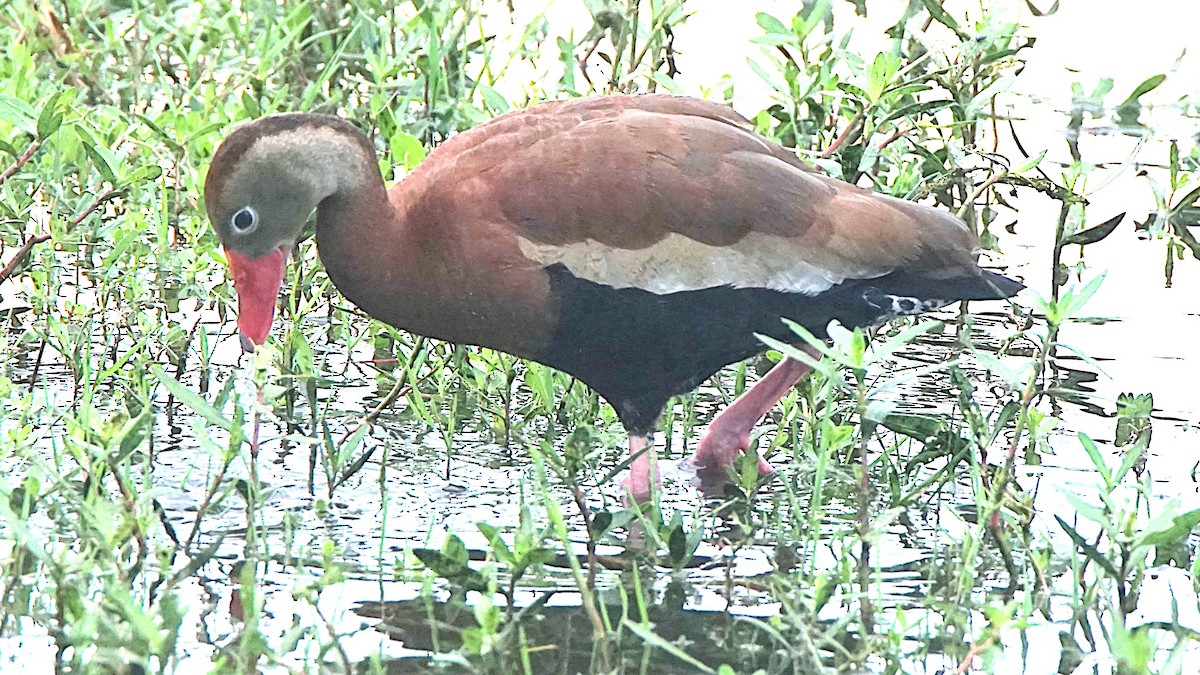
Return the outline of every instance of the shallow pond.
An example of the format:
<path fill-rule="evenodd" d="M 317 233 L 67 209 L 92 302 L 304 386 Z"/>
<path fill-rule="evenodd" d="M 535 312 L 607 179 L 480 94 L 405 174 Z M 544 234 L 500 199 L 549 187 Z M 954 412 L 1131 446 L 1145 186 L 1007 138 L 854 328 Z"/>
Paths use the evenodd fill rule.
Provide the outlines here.
<path fill-rule="evenodd" d="M 657 439 L 666 456 L 662 514 L 679 516 L 680 533 L 700 532 L 694 554 L 654 567 L 624 556 L 622 527 L 607 533 L 597 548 L 595 606 L 584 602 L 576 568 L 588 573 L 588 535 L 571 487 L 536 468 L 550 422 L 536 416 L 504 445 L 491 428 L 495 416 L 472 406 L 448 449 L 442 433 L 416 416 L 403 398 L 371 424 L 356 451 L 371 456 L 333 491 L 320 460 L 326 438 L 338 447 L 390 387 L 372 344 L 316 341 L 314 405 L 296 394 L 292 411 L 264 407 L 257 422 L 257 456 L 241 451 L 226 469 L 220 454 L 230 434 L 158 386 L 138 490 L 152 497 L 175 541 L 189 541 L 195 569 L 180 556 L 165 562 L 150 555 L 131 585 L 139 597 L 155 597 L 153 577 L 183 571 L 172 586 L 182 612 L 175 664 L 181 673 L 209 670 L 217 654 L 235 652 L 250 621 L 279 658 L 257 666 L 284 673 L 323 664 L 397 672 L 471 672 L 450 653 L 469 642 L 496 638 L 480 629 L 483 595 L 458 593 L 469 573 L 450 582 L 427 573 L 417 558 L 458 536 L 473 570 L 494 570 L 494 547 L 478 524 L 493 525 L 510 545 L 526 513 L 535 529 L 554 526 L 550 504 L 561 509 L 573 548 L 566 550 L 550 535 L 546 563 L 532 567 L 512 592 L 526 668 L 531 672 L 584 672 L 598 663 L 592 611 L 629 617 L 606 665 L 627 672 L 688 673 L 731 663 L 740 671 L 807 672 L 854 648 L 841 626 L 859 609 L 850 567 L 859 545 L 853 466 L 836 463 L 809 539 L 797 536 L 813 490 L 815 463 L 788 435 L 805 433 L 795 398 L 761 424 L 760 448 L 776 440 L 778 478 L 763 488 L 749 515 L 715 512 L 719 503 L 701 501 L 678 462 L 735 385 L 732 371 L 675 406 L 672 433 Z M 1078 435 L 1088 434 L 1110 464 L 1120 464 L 1116 411 L 1119 394 L 1154 394 L 1153 438 L 1143 467 L 1153 489 L 1146 511 L 1200 509 L 1200 362 L 1194 354 L 1200 323 L 1200 268 L 1193 259 L 1178 263 L 1171 288 L 1164 287 L 1162 242 L 1137 240 L 1125 223 L 1117 234 L 1086 249 L 1087 271 L 1107 270 L 1107 279 L 1084 313 L 1099 320 L 1067 324 L 1047 373 L 1059 395 L 1039 402 L 1061 422 L 1016 464 L 1020 512 L 1029 514 L 1025 556 L 1045 555 L 1041 586 L 1023 588 L 1015 604 L 1042 602 L 1019 629 L 988 635 L 993 618 L 979 608 L 1005 605 L 1007 574 L 993 543 L 980 540 L 973 473 L 919 488 L 949 464 L 944 456 L 925 457 L 922 444 L 885 434 L 868 447 L 869 457 L 892 468 L 877 472 L 870 592 L 877 623 L 895 643 L 896 662 L 873 659 L 859 665 L 867 672 L 943 673 L 972 662 L 968 645 L 996 641 L 987 667 L 993 672 L 1044 673 L 1111 664 L 1103 645 L 1074 654 L 1060 638 L 1081 611 L 1075 570 L 1083 557 L 1059 517 L 1089 542 L 1100 528 L 1080 515 L 1080 503 L 1094 504 L 1103 484 Z M 35 453 L 51 466 L 66 455 L 61 437 L 80 396 L 67 357 L 31 342 L 16 346 L 2 374 L 31 389 Z M 1140 140 L 1117 129 L 1097 126 L 1083 131 L 1090 155 L 1112 157 L 1094 180 L 1088 214 L 1143 216 L 1154 204 L 1128 161 L 1131 153 L 1160 173 L 1166 142 Z M 1009 233 L 1007 215 L 992 225 L 1008 272 L 1044 294 L 1050 285 L 1052 235 L 1059 204 L 1024 192 L 1012 202 L 1021 218 Z M 202 326 L 212 345 L 204 372 L 194 343 L 180 381 L 209 400 L 232 378 L 243 402 L 257 396 L 230 322 L 186 301 L 179 311 L 193 335 Z M 923 335 L 869 374 L 880 382 L 959 357 L 979 408 L 990 416 L 1012 392 L 977 359 L 957 346 L 952 327 Z M 1162 563 L 1149 571 L 1128 620 L 1168 635 L 1200 631 L 1195 586 L 1185 570 Z M 904 381 L 883 396 L 899 414 L 960 419 L 955 384 L 940 370 Z M 998 305 L 973 306 L 972 342 L 986 355 L 1006 349 L 1000 363 L 1019 363 L 1036 346 L 1026 335 L 1014 350 L 1003 343 L 1025 319 Z M 42 672 L 54 663 L 58 647 L 45 629 L 24 618 L 0 640 L 0 665 Z M 1041 100 L 1025 100 L 1017 128 L 1030 148 L 1054 148 L 1047 161 L 1063 161 L 1066 112 Z M 587 461 L 594 478 L 625 459 L 619 429 L 601 419 L 589 446 L 602 454 Z M 619 482 L 582 491 L 581 499 L 594 514 L 621 510 Z M 812 644 L 787 644 L 780 622 L 811 622 Z M 125 406 L 124 391 L 95 391 L 96 408 L 109 412 Z M 247 599 L 240 587 L 246 557 L 255 558 L 255 598 Z M 989 448 L 991 464 L 1001 462 L 1009 437 L 1003 432 Z M 41 514 L 28 522 L 31 530 L 54 531 L 53 515 Z M 324 311 L 305 319 L 306 335 L 321 335 Z M 1194 119 L 1168 113 L 1155 121 L 1191 129 Z M 557 419 L 550 452 L 563 452 L 565 425 Z M 957 576 L 969 549 L 972 584 L 963 589 Z M 115 347 L 92 336 L 98 349 L 118 353 L 135 347 L 125 338 Z M 71 288 L 83 306 L 95 301 L 86 282 Z M 0 468 L 21 476 L 28 466 L 14 460 Z M 259 486 L 248 509 L 246 485 L 253 477 Z M 168 536 L 150 537 L 159 551 L 171 548 Z M 499 565 L 496 578 L 507 584 L 512 567 Z M 910 489 L 902 508 L 883 508 Z M 530 404 L 529 389 L 519 389 L 516 403 Z M 1200 656 L 1193 638 L 1183 657 Z M 754 522 L 740 540 L 741 517 Z M 74 265 L 74 255 L 61 253 L 60 265 Z"/>
<path fill-rule="evenodd" d="M 403 414 L 404 401 L 378 419 L 362 443 L 376 452 L 355 476 L 328 495 L 318 467 L 314 492 L 308 489 L 312 469 L 310 443 L 280 422 L 263 419 L 256 466 L 263 499 L 254 513 L 257 535 L 247 543 L 245 500 L 232 498 L 205 512 L 195 536 L 194 551 L 220 541 L 210 562 L 179 588 L 189 607 L 181 637 L 182 666 L 202 668 L 238 634 L 240 624 L 229 612 L 237 594 L 236 571 L 247 549 L 265 551 L 270 559 L 258 573 L 263 605 L 259 628 L 264 635 L 283 635 L 294 623 L 336 631 L 350 662 L 383 655 L 391 672 L 409 672 L 427 662 L 425 651 L 455 649 L 476 618 L 449 597 L 445 583 L 423 580 L 410 550 L 440 545 L 449 533 L 461 537 L 479 565 L 491 547 L 475 524 L 483 522 L 509 532 L 521 518 L 522 501 L 538 508 L 537 480 L 522 442 L 505 449 L 474 424 L 457 433 L 449 463 L 440 434 Z M 1184 510 L 1200 506 L 1195 469 L 1200 438 L 1188 340 L 1168 338 L 1200 332 L 1200 316 L 1177 300 L 1200 290 L 1193 275 L 1183 273 L 1168 291 L 1154 275 L 1156 246 L 1124 242 L 1089 248 L 1089 265 L 1110 271 L 1106 289 L 1138 285 L 1140 301 L 1132 305 L 1101 291 L 1088 313 L 1111 318 L 1103 323 L 1071 325 L 1061 338 L 1088 356 L 1086 360 L 1062 350 L 1053 374 L 1089 396 L 1057 401 L 1062 427 L 1051 433 L 1039 465 L 1019 465 L 1018 483 L 1033 497 L 1034 530 L 1052 542 L 1059 561 L 1075 555 L 1071 540 L 1054 523 L 1055 516 L 1077 520 L 1066 494 L 1086 497 L 1098 489 L 1098 479 L 1075 434 L 1086 431 L 1111 453 L 1117 393 L 1154 392 L 1153 437 L 1145 468 L 1154 479 L 1155 499 L 1182 501 Z M 688 655 L 712 666 L 726 661 L 770 669 L 774 646 L 754 624 L 780 614 L 780 600 L 769 585 L 786 532 L 764 530 L 756 543 L 732 549 L 708 533 L 687 568 L 643 568 L 641 583 L 650 589 L 648 615 L 659 637 L 684 646 Z M 969 487 L 950 484 L 885 528 L 877 540 L 874 593 L 883 616 L 903 611 L 912 641 L 937 632 L 942 619 L 925 605 L 937 585 L 940 556 L 973 517 L 976 502 Z M 147 477 L 167 520 L 181 536 L 191 530 L 219 462 L 195 440 L 201 435 L 222 442 L 226 434 L 162 393 L 152 429 L 153 473 Z M 593 654 L 575 580 L 561 557 L 521 583 L 516 605 L 545 604 L 521 620 L 533 657 L 535 673 L 551 667 L 585 671 Z M 331 348 L 323 372 L 344 374 L 319 391 L 331 434 L 338 438 L 385 393 L 372 381 L 371 352 L 364 344 L 349 355 Z M 1060 654 L 1059 635 L 1074 611 L 1068 573 L 1055 580 L 1048 615 L 1003 652 L 1002 661 L 1023 672 L 1047 672 L 1039 666 Z M 952 388 L 943 372 L 909 381 L 890 393 L 906 414 L 944 415 L 952 403 Z M 668 461 L 663 512 L 688 514 L 687 522 L 712 527 L 711 509 Z M 831 508 L 822 527 L 830 538 L 801 547 L 817 569 L 837 565 L 845 533 L 853 528 L 853 505 L 849 501 L 841 514 Z M 882 376 L 948 359 L 955 353 L 953 333 L 925 335 L 891 361 Z M 243 359 L 229 324 L 205 323 L 215 340 L 209 389 L 215 392 L 225 378 L 238 377 Z M 71 374 L 54 354 L 43 354 L 37 376 L 48 407 L 70 406 Z M 1016 236 L 1003 243 L 1011 271 L 1037 286 L 1046 252 Z M 651 672 L 694 672 L 691 666 L 633 639 L 621 651 L 628 667 L 649 662 Z M 321 547 L 331 546 L 348 579 L 323 587 L 315 604 L 292 596 L 321 575 Z M 988 335 L 1012 330 L 1009 313 L 981 307 L 976 316 L 978 346 L 996 349 Z M 51 639 L 22 635 L 20 664 L 44 663 L 55 653 Z M 1145 592 L 1147 621 L 1170 617 L 1170 584 Z M 938 672 L 957 666 L 957 658 L 926 655 L 905 665 L 908 672 Z M 600 598 L 620 603 L 610 589 L 630 584 L 628 573 L 599 572 Z M 703 420 L 719 407 L 720 394 L 708 386 L 697 395 L 696 412 Z M 963 365 L 978 385 L 977 400 L 985 409 L 994 404 L 985 371 Z M 31 351 L 9 368 L 14 381 L 31 376 L 35 356 Z M 586 561 L 582 523 L 577 514 L 568 517 L 579 558 Z M 787 510 L 786 495 L 776 482 L 761 499 Z M 775 460 L 785 482 L 811 467 Z M 250 475 L 245 456 L 234 463 L 225 482 Z M 819 619 L 836 623 L 847 607 L 834 601 Z M 620 505 L 616 482 L 603 488 L 608 509 Z M 671 460 L 684 456 L 680 449 L 696 440 L 676 433 Z M 601 556 L 619 556 L 619 536 L 597 550 Z M 619 464 L 624 452 L 618 443 L 600 463 Z M 570 505 L 570 490 L 553 486 L 550 497 Z M 193 390 L 201 388 L 194 369 L 182 381 Z M 761 425 L 766 439 L 775 433 L 770 418 Z M 591 493 L 587 503 L 601 509 L 600 495 Z M 293 419 L 308 419 L 301 402 Z M 298 666 L 314 655 L 294 653 Z M 986 625 L 978 614 L 967 625 Z M 1074 523 L 1088 536 L 1087 522 Z"/>

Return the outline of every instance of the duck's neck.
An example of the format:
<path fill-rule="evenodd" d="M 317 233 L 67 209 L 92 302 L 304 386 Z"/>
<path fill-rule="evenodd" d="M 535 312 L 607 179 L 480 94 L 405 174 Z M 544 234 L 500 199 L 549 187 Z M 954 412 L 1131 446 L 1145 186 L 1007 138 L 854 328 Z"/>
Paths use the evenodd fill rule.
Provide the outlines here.
<path fill-rule="evenodd" d="M 350 181 L 342 182 L 338 190 L 320 202 L 317 209 L 316 244 L 327 274 L 341 293 L 368 312 L 373 314 L 372 299 L 386 279 L 379 279 L 381 270 L 399 270 L 401 261 L 393 258 L 405 249 L 400 245 L 402 220 L 398 218 L 386 191 L 377 165 L 372 159 L 369 170 Z"/>
<path fill-rule="evenodd" d="M 317 246 L 327 273 L 339 291 L 368 314 L 391 325 L 431 337 L 462 343 L 480 344 L 527 357 L 546 340 L 544 315 L 549 283 L 541 269 L 524 258 L 503 224 L 488 214 L 488 201 L 471 192 L 464 201 L 456 190 L 463 176 L 448 178 L 423 166 L 387 193 L 372 154 L 369 168 L 347 179 L 338 179 L 339 188 L 320 202 L 317 211 Z"/>

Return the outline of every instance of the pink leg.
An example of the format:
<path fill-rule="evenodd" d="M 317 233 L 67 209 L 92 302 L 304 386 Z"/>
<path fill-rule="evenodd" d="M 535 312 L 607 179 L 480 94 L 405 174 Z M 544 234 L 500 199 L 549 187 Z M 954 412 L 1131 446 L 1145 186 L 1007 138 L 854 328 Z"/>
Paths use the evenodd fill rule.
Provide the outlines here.
<path fill-rule="evenodd" d="M 660 486 L 661 482 L 657 464 L 657 457 L 651 436 L 630 435 L 629 440 L 629 450 L 631 456 L 637 455 L 630 467 L 630 473 L 624 483 L 626 500 L 632 500 L 631 504 L 642 504 L 651 501 L 652 491 L 656 491 Z"/>
<path fill-rule="evenodd" d="M 749 448 L 750 432 L 763 415 L 771 409 L 812 368 L 797 360 L 785 358 L 765 376 L 729 406 L 714 418 L 689 462 L 695 468 L 701 492 L 707 495 L 719 495 L 725 485 L 730 482 L 730 472 L 737 456 Z M 759 461 L 759 475 L 770 475 L 774 469 L 760 456 Z M 804 350 L 816 359 L 820 359 L 820 353 L 805 345 Z"/>

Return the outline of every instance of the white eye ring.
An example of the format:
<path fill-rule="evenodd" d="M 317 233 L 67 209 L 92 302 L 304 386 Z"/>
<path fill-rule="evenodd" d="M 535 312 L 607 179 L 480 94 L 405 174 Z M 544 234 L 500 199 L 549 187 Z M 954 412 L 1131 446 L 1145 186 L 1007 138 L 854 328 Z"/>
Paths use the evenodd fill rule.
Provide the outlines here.
<path fill-rule="evenodd" d="M 234 213 L 230 219 L 230 227 L 236 234 L 245 234 L 254 229 L 258 223 L 258 216 L 256 211 L 250 206 L 245 206 Z"/>

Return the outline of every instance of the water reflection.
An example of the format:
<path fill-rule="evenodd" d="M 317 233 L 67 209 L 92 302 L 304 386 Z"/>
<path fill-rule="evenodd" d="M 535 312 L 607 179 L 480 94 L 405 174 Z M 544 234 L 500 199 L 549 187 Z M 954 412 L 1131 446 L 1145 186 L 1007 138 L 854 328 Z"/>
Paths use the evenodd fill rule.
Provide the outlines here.
<path fill-rule="evenodd" d="M 626 595 L 618 601 L 611 592 L 602 597 L 608 602 L 604 610 L 608 616 L 620 617 L 623 604 L 634 604 L 649 628 L 675 650 L 663 648 L 660 642 L 645 639 L 636 632 L 640 625 L 622 627 L 597 650 L 592 622 L 574 598 L 566 598 L 564 604 L 555 604 L 556 592 L 545 592 L 516 612 L 522 634 L 502 635 L 492 648 L 515 663 L 525 658 L 534 672 L 595 672 L 598 665 L 602 672 L 695 673 L 697 662 L 712 667 L 728 663 L 742 673 L 763 669 L 773 673 L 782 664 L 808 664 L 799 672 L 816 672 L 821 669 L 819 654 L 813 643 L 780 642 L 778 633 L 759 620 L 719 611 L 693 609 L 693 590 L 686 584 L 675 580 L 653 597 L 639 599 Z M 479 629 L 471 607 L 456 599 L 445 601 L 422 598 L 408 601 L 360 604 L 355 612 L 381 621 L 375 628 L 401 642 L 408 649 L 431 652 L 458 649 L 469 634 Z M 448 672 L 430 665 L 426 656 L 390 661 L 388 673 Z"/>

